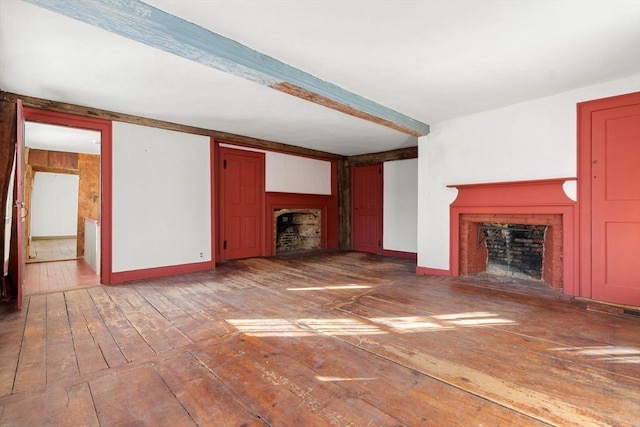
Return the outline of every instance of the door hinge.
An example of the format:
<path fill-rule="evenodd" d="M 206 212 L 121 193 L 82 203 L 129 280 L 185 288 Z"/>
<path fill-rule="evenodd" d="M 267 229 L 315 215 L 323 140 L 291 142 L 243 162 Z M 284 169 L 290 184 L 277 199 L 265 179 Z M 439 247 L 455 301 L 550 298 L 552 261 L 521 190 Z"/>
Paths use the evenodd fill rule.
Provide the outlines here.
<path fill-rule="evenodd" d="M 378 244 L 379 248 L 381 246 L 381 242 L 379 239 Z"/>
<path fill-rule="evenodd" d="M 227 242 L 225 239 L 223 242 L 223 250 L 226 250 L 227 248 Z"/>
<path fill-rule="evenodd" d="M 227 160 L 223 160 L 223 169 L 226 169 L 227 167 Z"/>
<path fill-rule="evenodd" d="M 379 168 L 378 171 L 379 175 L 383 174 L 382 173 L 382 168 Z"/>

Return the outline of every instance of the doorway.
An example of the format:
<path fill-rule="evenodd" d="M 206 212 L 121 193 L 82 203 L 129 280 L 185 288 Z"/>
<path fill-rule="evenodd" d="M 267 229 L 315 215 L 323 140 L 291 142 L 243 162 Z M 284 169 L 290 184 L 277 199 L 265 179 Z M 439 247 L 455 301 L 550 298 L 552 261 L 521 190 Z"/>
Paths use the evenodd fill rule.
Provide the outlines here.
<path fill-rule="evenodd" d="M 111 178 L 111 122 L 103 120 L 47 111 L 24 108 L 23 182 L 24 224 L 24 258 L 30 261 L 25 265 L 23 286 L 25 294 L 74 288 L 110 282 L 111 268 L 110 234 Z M 53 251 L 64 252 L 64 256 L 50 257 L 37 248 L 39 243 L 53 247 Z M 67 199 L 66 209 L 54 203 Z M 64 217 L 55 217 L 65 211 Z M 66 228 L 61 227 L 63 221 Z"/>
<path fill-rule="evenodd" d="M 28 265 L 25 269 L 25 294 L 75 287 L 79 285 L 99 283 L 99 257 L 95 253 L 95 242 L 99 241 L 96 228 L 86 226 L 87 221 L 100 223 L 100 153 L 101 135 L 98 131 L 27 121 L 24 128 L 24 162 L 25 246 L 25 260 L 27 264 L 37 263 L 42 265 Z"/>

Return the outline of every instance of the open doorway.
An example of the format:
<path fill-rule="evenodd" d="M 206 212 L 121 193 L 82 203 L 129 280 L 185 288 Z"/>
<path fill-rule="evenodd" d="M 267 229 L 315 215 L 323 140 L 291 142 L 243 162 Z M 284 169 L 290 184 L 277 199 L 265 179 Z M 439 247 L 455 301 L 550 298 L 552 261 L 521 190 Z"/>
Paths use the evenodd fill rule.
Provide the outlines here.
<path fill-rule="evenodd" d="M 35 266 L 29 265 L 25 272 L 25 289 L 28 293 L 76 286 L 88 283 L 99 284 L 100 264 L 100 171 L 101 135 L 99 131 L 26 121 L 24 135 L 25 147 L 24 156 L 25 252 L 27 264 L 47 264 Z M 48 283 L 41 283 L 45 275 Z"/>
<path fill-rule="evenodd" d="M 27 205 L 27 221 L 25 225 L 27 241 L 28 255 L 26 262 L 44 262 L 76 259 L 84 255 L 78 251 L 78 236 L 81 231 L 78 227 L 78 201 L 79 174 L 46 172 L 42 171 L 29 171 L 32 166 L 26 165 L 27 172 L 32 179 L 25 180 L 25 192 L 30 195 Z M 28 155 L 29 150 L 25 150 Z"/>

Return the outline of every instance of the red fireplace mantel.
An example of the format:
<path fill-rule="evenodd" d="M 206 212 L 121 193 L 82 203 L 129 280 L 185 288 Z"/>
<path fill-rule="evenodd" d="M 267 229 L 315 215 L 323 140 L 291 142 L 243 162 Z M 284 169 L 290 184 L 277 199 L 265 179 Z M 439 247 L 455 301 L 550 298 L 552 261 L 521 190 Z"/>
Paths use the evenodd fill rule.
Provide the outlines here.
<path fill-rule="evenodd" d="M 575 295 L 577 291 L 577 247 L 575 227 L 576 223 L 575 212 L 576 203 L 567 197 L 563 189 L 563 184 L 567 181 L 572 181 L 576 178 L 557 178 L 551 179 L 524 181 L 454 185 L 447 186 L 458 189 L 458 196 L 450 206 L 450 253 L 451 275 L 456 276 L 460 275 L 460 217 L 464 214 L 510 215 L 527 216 L 558 214 L 562 215 L 563 288 L 566 294 Z"/>

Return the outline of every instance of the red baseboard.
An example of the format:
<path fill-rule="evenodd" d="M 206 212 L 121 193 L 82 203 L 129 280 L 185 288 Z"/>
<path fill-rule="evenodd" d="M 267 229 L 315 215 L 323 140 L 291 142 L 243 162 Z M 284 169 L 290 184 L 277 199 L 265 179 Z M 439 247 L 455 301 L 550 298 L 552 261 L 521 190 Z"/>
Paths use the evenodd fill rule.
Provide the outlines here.
<path fill-rule="evenodd" d="M 417 261 L 417 253 L 400 251 L 390 250 L 383 250 L 381 255 L 392 257 L 406 259 Z"/>
<path fill-rule="evenodd" d="M 450 276 L 452 271 L 448 270 L 431 268 L 418 266 L 417 268 L 416 266 L 416 274 L 419 275 L 444 276 Z"/>
<path fill-rule="evenodd" d="M 119 272 L 113 272 L 111 276 L 111 284 L 115 284 L 138 280 L 176 275 L 201 271 L 211 270 L 215 268 L 215 264 L 211 261 L 179 265 L 144 269 Z"/>

